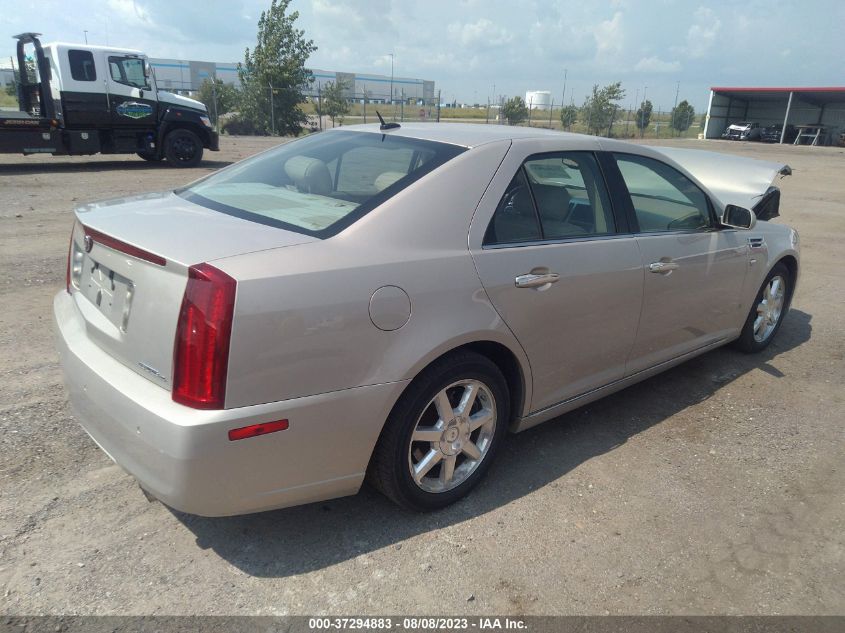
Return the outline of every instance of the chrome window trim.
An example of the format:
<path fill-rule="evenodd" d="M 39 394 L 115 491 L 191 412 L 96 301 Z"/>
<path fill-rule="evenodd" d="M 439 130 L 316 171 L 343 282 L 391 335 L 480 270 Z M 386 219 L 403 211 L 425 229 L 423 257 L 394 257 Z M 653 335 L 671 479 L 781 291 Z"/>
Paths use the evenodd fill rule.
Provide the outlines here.
<path fill-rule="evenodd" d="M 634 233 L 612 233 L 614 234 L 593 235 L 578 237 L 543 240 L 539 240 L 482 245 L 480 250 L 497 250 L 501 249 L 563 244 L 574 243 L 613 240 L 617 239 L 632 238 L 636 236 Z"/>

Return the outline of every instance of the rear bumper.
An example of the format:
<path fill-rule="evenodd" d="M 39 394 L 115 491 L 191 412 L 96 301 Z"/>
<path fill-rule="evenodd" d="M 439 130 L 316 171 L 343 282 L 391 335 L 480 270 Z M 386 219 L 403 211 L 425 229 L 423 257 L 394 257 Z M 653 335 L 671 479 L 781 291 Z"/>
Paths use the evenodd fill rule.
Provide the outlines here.
<path fill-rule="evenodd" d="M 390 409 L 407 382 L 389 383 L 247 407 L 215 411 L 199 411 L 174 403 L 169 392 L 121 364 L 87 339 L 84 323 L 71 296 L 62 290 L 54 299 L 55 334 L 63 372 L 72 405 L 83 428 L 112 459 L 138 480 L 144 489 L 169 506 L 188 513 L 209 516 L 241 514 L 306 503 L 356 493 L 361 484 L 373 448 Z M 228 431 L 234 428 L 287 418 L 291 426 L 285 431 L 233 442 L 228 440 Z"/>

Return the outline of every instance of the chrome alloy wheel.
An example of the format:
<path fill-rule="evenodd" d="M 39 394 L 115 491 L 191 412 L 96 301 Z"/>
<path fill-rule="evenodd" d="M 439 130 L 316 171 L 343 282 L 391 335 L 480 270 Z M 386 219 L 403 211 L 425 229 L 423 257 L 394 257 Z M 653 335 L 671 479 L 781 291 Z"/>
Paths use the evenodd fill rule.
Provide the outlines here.
<path fill-rule="evenodd" d="M 477 380 L 459 380 L 438 392 L 427 405 L 418 419 L 411 437 L 408 454 L 408 465 L 412 479 L 423 491 L 434 493 L 441 493 L 459 486 L 477 469 L 490 449 L 495 434 L 497 419 L 495 400 L 488 386 Z"/>
<path fill-rule="evenodd" d="M 765 341 L 771 336 L 779 321 L 782 313 L 784 304 L 786 281 L 778 275 L 773 277 L 765 287 L 761 300 L 758 305 L 753 327 L 753 335 L 756 342 L 761 343 Z"/>

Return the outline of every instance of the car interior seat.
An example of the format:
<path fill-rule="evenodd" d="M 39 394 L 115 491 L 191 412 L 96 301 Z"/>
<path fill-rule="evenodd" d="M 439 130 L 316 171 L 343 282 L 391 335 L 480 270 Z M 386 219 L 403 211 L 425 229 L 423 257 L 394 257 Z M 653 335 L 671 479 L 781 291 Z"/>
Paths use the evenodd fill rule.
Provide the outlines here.
<path fill-rule="evenodd" d="M 303 156 L 296 156 L 287 160 L 284 166 L 285 172 L 300 192 L 322 195 L 330 195 L 333 187 L 331 175 L 325 163 L 319 159 Z"/>

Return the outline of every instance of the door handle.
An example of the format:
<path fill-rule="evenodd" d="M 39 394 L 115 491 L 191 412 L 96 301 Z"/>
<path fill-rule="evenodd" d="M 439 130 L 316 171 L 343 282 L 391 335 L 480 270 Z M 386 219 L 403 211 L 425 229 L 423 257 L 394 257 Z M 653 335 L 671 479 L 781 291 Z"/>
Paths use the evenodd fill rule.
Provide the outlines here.
<path fill-rule="evenodd" d="M 649 264 L 649 271 L 653 273 L 668 273 L 679 268 L 678 264 L 674 262 L 666 262 L 660 261 Z"/>
<path fill-rule="evenodd" d="M 550 284 L 555 283 L 559 280 L 560 275 L 556 273 L 535 274 L 530 273 L 517 276 L 515 279 L 515 286 L 518 288 L 539 288 Z"/>

